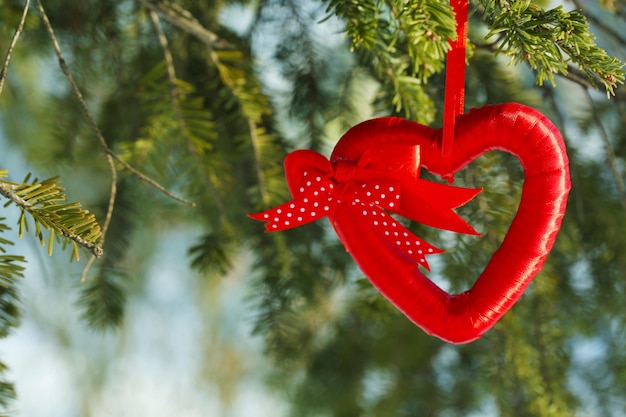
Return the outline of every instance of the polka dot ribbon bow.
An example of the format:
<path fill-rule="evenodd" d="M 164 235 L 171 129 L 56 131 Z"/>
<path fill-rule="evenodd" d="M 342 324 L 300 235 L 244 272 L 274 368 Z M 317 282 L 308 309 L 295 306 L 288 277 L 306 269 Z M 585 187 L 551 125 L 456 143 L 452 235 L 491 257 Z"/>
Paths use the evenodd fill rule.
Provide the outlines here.
<path fill-rule="evenodd" d="M 292 195 L 292 200 L 269 210 L 248 216 L 256 220 L 265 221 L 267 232 L 280 231 L 297 227 L 327 216 L 337 231 L 333 215 L 340 209 L 350 210 L 355 227 L 346 229 L 344 224 L 341 233 L 359 233 L 356 227 L 371 227 L 389 243 L 389 247 L 408 257 L 430 271 L 425 255 L 444 252 L 419 238 L 387 213 L 391 212 L 426 225 L 459 233 L 479 234 L 453 210 L 475 197 L 482 190 L 455 187 L 419 179 L 420 158 L 419 145 L 383 144 L 367 150 L 358 160 L 337 159 L 332 162 L 320 154 L 307 150 L 294 151 L 285 158 L 284 165 L 288 185 Z"/>

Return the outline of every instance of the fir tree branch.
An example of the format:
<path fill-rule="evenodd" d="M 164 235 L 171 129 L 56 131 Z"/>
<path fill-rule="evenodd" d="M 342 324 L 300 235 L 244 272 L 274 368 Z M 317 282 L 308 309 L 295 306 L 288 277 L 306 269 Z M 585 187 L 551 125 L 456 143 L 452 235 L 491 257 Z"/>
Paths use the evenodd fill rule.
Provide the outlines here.
<path fill-rule="evenodd" d="M 23 273 L 26 268 L 20 264 L 26 263 L 26 259 L 22 256 L 10 255 L 6 254 L 5 245 L 13 245 L 13 242 L 10 241 L 1 237 L 2 233 L 11 229 L 7 225 L 2 222 L 6 219 L 0 216 L 0 287 L 0 291 L 5 288 L 11 285 L 16 277 L 24 277 Z M 0 331 L 0 337 L 3 337 L 2 332 Z M 0 325 L 1 330 L 5 326 Z M 0 323 L 2 320 L 0 317 Z M 1 188 L 0 193 L 2 193 Z"/>
<path fill-rule="evenodd" d="M 440 72 L 444 67 L 444 63 L 449 46 L 449 40 L 456 38 L 456 34 L 454 17 L 450 7 L 449 2 L 416 0 L 385 0 L 391 10 L 399 28 L 394 35 L 394 39 L 403 40 L 406 45 L 406 49 L 412 62 L 412 73 L 418 77 L 423 84 L 427 83 L 428 79 L 432 74 Z"/>
<path fill-rule="evenodd" d="M 16 188 L 16 184 L 11 184 L 0 181 L 0 194 L 6 198 L 14 202 L 18 206 L 23 208 L 26 207 L 30 207 L 29 203 L 27 202 L 14 192 Z"/>
<path fill-rule="evenodd" d="M 608 95 L 614 95 L 617 84 L 623 84 L 625 78 L 624 65 L 618 58 L 610 56 L 601 48 L 595 44 L 595 37 L 590 31 L 586 18 L 577 10 L 565 12 L 562 6 L 547 10 L 529 2 L 511 2 L 504 0 L 478 0 L 484 8 L 484 14 L 489 24 L 490 31 L 485 38 L 505 35 L 496 52 L 502 52 L 511 57 L 513 63 L 527 62 L 536 73 L 537 82 L 540 86 L 547 79 L 554 85 L 554 73 L 567 74 L 569 62 L 576 64 L 589 80 L 595 88 L 598 83 L 603 84 Z"/>
<path fill-rule="evenodd" d="M 588 75 L 583 72 L 579 69 L 570 63 L 571 64 L 567 64 L 567 71 L 561 73 L 557 73 L 556 76 L 573 82 L 586 89 L 591 89 L 601 81 L 596 78 L 596 83 L 590 81 Z M 499 50 L 499 42 L 494 42 L 492 43 L 480 43 L 474 44 L 476 49 L 488 51 L 492 53 L 497 53 Z"/>
<path fill-rule="evenodd" d="M 30 213 L 35 223 L 36 232 L 42 244 L 45 244 L 40 229 L 40 224 L 51 231 L 51 237 L 49 245 L 49 254 L 52 249 L 52 233 L 54 232 L 72 241 L 91 252 L 95 257 L 100 257 L 103 253 L 102 248 L 98 243 L 102 235 L 100 227 L 97 223 L 93 214 L 81 209 L 79 203 L 61 204 L 65 199 L 64 191 L 60 186 L 56 177 L 40 182 L 36 180 L 31 183 L 18 184 L 0 180 L 0 194 L 12 202 L 22 210 L 22 214 L 20 218 L 20 238 L 27 227 L 23 212 Z"/>
<path fill-rule="evenodd" d="M 5 245 L 12 245 L 14 243 L 2 237 L 3 232 L 11 229 L 4 222 L 5 218 L 0 217 L 0 338 L 6 338 L 11 330 L 19 325 L 20 315 L 20 310 L 18 306 L 19 301 L 15 283 L 16 278 L 23 278 L 25 269 L 24 265 L 26 261 L 24 257 L 15 255 L 6 254 Z M 5 415 L 2 411 L 6 411 L 11 401 L 15 399 L 15 390 L 13 384 L 1 378 L 0 383 L 0 415 Z M 4 374 L 7 369 L 6 365 L 0 361 L 0 374 Z M 0 176 L 4 172 L 0 169 Z"/>
<path fill-rule="evenodd" d="M 297 119 L 298 124 L 302 123 L 303 127 L 297 133 L 297 137 L 302 141 L 306 140 L 306 148 L 319 152 L 323 145 L 324 127 L 327 121 L 327 116 L 320 111 L 331 98 L 322 86 L 329 64 L 324 54 L 324 45 L 319 39 L 312 27 L 318 24 L 316 17 L 304 10 L 302 2 L 291 0 L 283 2 L 280 12 L 273 14 L 271 10 L 267 13 L 270 17 L 268 22 L 280 28 L 275 32 L 285 39 L 275 53 L 279 59 L 283 76 L 293 85 L 289 99 L 289 115 Z"/>
<path fill-rule="evenodd" d="M 150 10 L 157 13 L 171 24 L 195 37 L 204 43 L 210 49 L 230 47 L 230 44 L 224 40 L 219 38 L 219 36 L 206 28 L 194 18 L 192 14 L 180 6 L 161 0 L 137 0 Z"/>
<path fill-rule="evenodd" d="M 19 22 L 11 39 L 0 74 L 0 96 L 2 93 L 3 87 L 8 74 L 8 69 L 11 58 L 14 48 L 17 43 L 19 37 L 23 30 L 25 20 L 28 13 L 29 6 L 30 4 L 30 0 L 26 0 L 20 21 Z"/>
<path fill-rule="evenodd" d="M 163 53 L 166 65 L 168 80 L 168 84 L 175 118 L 182 134 L 186 142 L 188 150 L 192 156 L 197 167 L 202 167 L 203 163 L 200 160 L 197 149 L 195 147 L 181 108 L 181 96 L 176 82 L 177 78 L 173 57 L 168 42 L 167 38 L 161 27 L 158 14 L 155 10 L 149 8 L 149 14 L 156 34 Z M 207 176 L 203 176 L 206 184 L 214 198 L 214 201 L 220 214 L 220 218 L 224 218 L 225 208 L 223 202 L 215 185 Z"/>
<path fill-rule="evenodd" d="M 588 90 L 584 90 L 591 108 L 591 114 L 598 130 L 606 151 L 609 167 L 613 176 L 619 200 L 625 211 L 626 211 L 626 188 L 623 181 L 617 164 L 615 152 L 612 146 L 608 135 L 601 120 L 595 105 L 595 103 Z"/>
<path fill-rule="evenodd" d="M 257 125 L 252 119 L 248 118 L 248 126 L 250 134 L 250 138 L 254 155 L 255 165 L 255 170 L 260 189 L 262 200 L 265 206 L 269 205 L 270 201 L 270 196 L 267 190 L 264 172 L 262 164 L 262 158 L 260 150 L 260 146 L 258 137 L 257 132 Z"/>
<path fill-rule="evenodd" d="M 555 119 L 555 123 L 561 134 L 566 144 L 566 148 L 569 144 L 569 135 L 567 130 L 567 126 L 564 115 L 555 96 L 555 91 L 547 86 L 543 86 L 542 91 L 552 109 Z M 578 218 L 583 219 L 585 218 L 585 214 L 582 197 L 581 193 L 571 193 L 569 202 L 570 206 L 573 206 Z M 572 168 L 570 172 L 572 182 L 575 188 L 579 180 L 578 177 L 578 170 Z"/>
<path fill-rule="evenodd" d="M 396 0 L 388 0 L 384 3 L 373 0 L 330 0 L 327 10 L 346 21 L 346 32 L 351 42 L 351 48 L 369 52 L 363 55 L 372 62 L 367 65 L 376 69 L 376 77 L 393 88 L 393 95 L 389 101 L 396 112 L 404 111 L 406 117 L 428 124 L 434 120 L 433 102 L 427 94 L 424 87 L 429 78 L 443 68 L 444 53 L 448 48 L 448 39 L 455 35 L 454 20 L 448 5 L 443 6 L 438 0 L 416 1 L 404 2 Z"/>
<path fill-rule="evenodd" d="M 265 189 L 265 181 L 260 156 L 260 146 L 257 131 L 261 116 L 268 111 L 266 102 L 258 84 L 248 79 L 245 72 L 235 71 L 223 63 L 220 57 L 220 52 L 216 49 L 233 49 L 232 45 L 221 39 L 213 32 L 207 29 L 186 10 L 171 3 L 159 0 L 137 0 L 150 10 L 157 13 L 170 23 L 204 43 L 208 50 L 209 57 L 216 67 L 224 84 L 228 86 L 241 105 L 244 114 L 248 121 L 248 128 L 256 165 L 256 171 L 263 200 L 266 204 L 269 200 L 269 194 Z M 256 96 L 261 97 L 261 101 L 249 99 Z M 238 55 L 238 51 L 234 51 L 234 55 Z M 258 95 L 252 94 L 256 92 L 260 93 Z"/>
<path fill-rule="evenodd" d="M 616 30 L 612 27 L 607 24 L 593 14 L 588 12 L 585 17 L 592 23 L 603 31 L 610 36 L 614 38 L 623 45 L 626 44 L 626 38 L 625 34 Z M 579 0 L 571 0 L 575 7 L 582 10 L 585 9 Z"/>
<path fill-rule="evenodd" d="M 94 118 L 89 110 L 86 102 L 81 92 L 71 74 L 62 53 L 57 39 L 52 26 L 42 5 L 41 0 L 37 0 L 37 7 L 40 13 L 42 20 L 50 38 L 61 68 L 72 89 L 74 95 L 78 101 L 83 112 L 87 118 L 103 149 L 106 154 L 112 177 L 117 177 L 112 171 L 116 170 L 114 161 L 120 163 L 123 167 L 131 172 L 141 180 L 147 183 L 172 199 L 191 206 L 196 204 L 174 194 L 155 181 L 139 171 L 121 158 L 109 147 Z M 109 210 L 112 206 L 113 205 L 109 205 Z"/>

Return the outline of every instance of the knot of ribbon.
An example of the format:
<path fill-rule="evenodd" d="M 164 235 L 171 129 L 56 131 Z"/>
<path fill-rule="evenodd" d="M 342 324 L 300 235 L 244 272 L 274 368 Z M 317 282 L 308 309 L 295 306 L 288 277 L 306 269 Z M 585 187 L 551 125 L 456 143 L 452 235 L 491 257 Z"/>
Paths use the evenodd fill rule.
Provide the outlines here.
<path fill-rule="evenodd" d="M 266 222 L 266 232 L 288 230 L 327 216 L 333 224 L 333 215 L 341 205 L 348 207 L 354 216 L 359 217 L 365 227 L 372 227 L 389 245 L 430 271 L 425 256 L 444 252 L 419 238 L 393 217 L 388 212 L 431 226 L 460 233 L 479 234 L 453 210 L 470 200 L 482 190 L 456 187 L 419 179 L 420 155 L 418 145 L 383 144 L 367 150 L 356 160 L 337 159 L 332 162 L 320 154 L 309 150 L 297 150 L 286 156 L 284 163 L 287 181 L 293 199 L 269 210 L 249 216 L 254 219 Z"/>

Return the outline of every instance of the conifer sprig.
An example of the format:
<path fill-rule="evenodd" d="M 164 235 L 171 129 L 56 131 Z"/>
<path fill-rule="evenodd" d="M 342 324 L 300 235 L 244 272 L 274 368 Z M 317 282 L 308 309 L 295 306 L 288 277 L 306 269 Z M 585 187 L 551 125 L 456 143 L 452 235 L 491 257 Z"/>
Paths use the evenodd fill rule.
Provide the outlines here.
<path fill-rule="evenodd" d="M 24 266 L 20 265 L 26 262 L 25 258 L 21 256 L 7 254 L 6 251 L 5 246 L 9 245 L 13 245 L 13 242 L 2 237 L 2 234 L 11 228 L 4 223 L 5 218 L 0 216 L 0 287 L 8 287 L 14 282 L 15 278 L 23 277 Z"/>
<path fill-rule="evenodd" d="M 547 79 L 554 85 L 554 74 L 568 75 L 568 64 L 575 64 L 588 78 L 594 87 L 602 83 L 608 95 L 614 95 L 617 84 L 623 84 L 625 75 L 623 61 L 609 55 L 595 43 L 595 36 L 590 32 L 587 20 L 580 10 L 566 12 L 561 5 L 549 11 L 527 1 L 511 2 L 500 0 L 478 0 L 484 8 L 484 15 L 489 25 L 490 31 L 487 35 L 487 39 L 502 34 L 502 40 L 496 52 L 502 52 L 511 57 L 513 63 L 527 62 L 536 72 L 537 83 L 541 86 Z"/>
<path fill-rule="evenodd" d="M 102 249 L 99 243 L 102 233 L 100 226 L 97 222 L 94 214 L 82 209 L 80 203 L 66 203 L 67 199 L 58 177 L 55 177 L 40 181 L 36 178 L 31 181 L 29 173 L 21 183 L 15 183 L 0 179 L 0 194 L 9 200 L 5 203 L 5 207 L 14 204 L 20 208 L 21 212 L 18 222 L 19 226 L 18 233 L 20 239 L 28 229 L 27 213 L 34 221 L 35 233 L 43 247 L 47 243 L 42 229 L 49 231 L 48 244 L 48 252 L 51 256 L 55 238 L 65 238 L 73 243 L 73 258 L 79 260 L 78 246 L 83 247 L 97 257 L 102 256 Z"/>
<path fill-rule="evenodd" d="M 377 71 L 376 76 L 393 91 L 388 104 L 398 112 L 403 111 L 405 116 L 427 124 L 432 122 L 434 118 L 433 103 L 425 91 L 425 85 L 433 74 L 440 72 L 444 66 L 445 55 L 449 48 L 449 39 L 455 37 L 454 18 L 448 1 L 440 0 L 388 0 L 384 2 L 369 0 L 352 0 L 346 1 L 330 0 L 327 10 L 346 21 L 346 34 L 350 41 L 352 50 L 367 51 L 363 55 Z"/>
<path fill-rule="evenodd" d="M 408 117 L 420 117 L 419 121 L 429 123 L 434 116 L 422 111 L 432 106 L 424 91 L 424 86 L 432 75 L 440 72 L 444 67 L 445 55 L 449 48 L 448 42 L 456 36 L 454 19 L 448 1 L 438 0 L 388 0 L 384 1 L 366 0 L 328 0 L 328 11 L 343 19 L 346 25 L 346 34 L 353 50 L 367 50 L 379 77 L 384 83 L 393 86 L 394 94 L 391 103 L 398 112 L 402 108 Z M 490 28 L 486 39 L 498 37 L 495 52 L 509 55 L 515 65 L 526 61 L 536 73 L 537 84 L 541 85 L 547 80 L 554 84 L 554 73 L 567 77 L 572 69 L 577 66 L 594 87 L 603 86 L 608 95 L 614 95 L 616 87 L 624 82 L 624 63 L 619 59 L 611 56 L 598 46 L 585 18 L 579 10 L 565 12 L 562 6 L 546 10 L 528 1 L 478 0 L 484 11 L 482 16 Z M 422 97 L 419 101 L 413 97 Z"/>

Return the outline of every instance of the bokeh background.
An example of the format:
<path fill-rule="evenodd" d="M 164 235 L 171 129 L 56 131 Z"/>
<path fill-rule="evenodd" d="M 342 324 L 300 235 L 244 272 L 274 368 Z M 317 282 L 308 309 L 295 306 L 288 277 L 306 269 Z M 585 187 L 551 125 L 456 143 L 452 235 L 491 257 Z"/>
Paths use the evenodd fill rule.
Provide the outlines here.
<path fill-rule="evenodd" d="M 626 5 L 620 1 L 516 2 L 472 1 L 466 108 L 512 100 L 541 109 L 560 129 L 569 149 L 573 187 L 565 220 L 553 253 L 520 302 L 482 339 L 467 345 L 451 345 L 423 334 L 377 293 L 354 265 L 325 220 L 279 234 L 263 234 L 263 226 L 245 216 L 287 200 L 281 159 L 293 149 L 314 149 L 326 155 L 349 126 L 375 116 L 397 115 L 440 127 L 443 95 L 443 54 L 452 23 L 446 1 L 317 1 L 309 0 L 171 1 L 42 1 L 69 68 L 110 147 L 127 162 L 175 193 L 197 203 L 193 208 L 168 198 L 120 167 L 116 203 L 102 258 L 95 262 L 83 283 L 81 275 L 89 254 L 70 264 L 70 252 L 57 245 L 51 258 L 32 233 L 17 239 L 18 210 L 14 206 L 0 207 L 0 216 L 13 229 L 2 236 L 16 243 L 7 249 L 28 259 L 25 277 L 16 283 L 22 322 L 0 344 L 4 380 L 14 384 L 17 398 L 8 402 L 6 413 L 31 417 L 146 416 L 440 416 L 626 416 L 626 196 L 624 185 L 626 146 L 626 95 L 622 84 L 608 97 L 598 72 L 587 78 L 583 71 L 609 65 L 590 52 L 587 67 L 566 62 L 567 55 L 547 58 L 546 67 L 569 69 L 540 85 L 530 64 L 544 56 L 541 36 L 530 37 L 528 52 L 503 46 L 505 35 L 486 36 L 500 17 L 516 12 L 520 21 L 541 8 L 566 12 L 540 15 L 546 19 L 536 32 L 579 16 L 566 13 L 582 9 L 599 46 L 620 60 L 626 59 Z M 105 219 L 111 176 L 104 154 L 61 69 L 34 1 L 13 54 L 0 100 L 0 169 L 9 169 L 9 180 L 19 182 L 29 172 L 40 178 L 59 175 L 69 198 Z M 467 290 L 498 246 L 517 207 L 523 175 L 515 158 L 494 152 L 481 158 L 456 177 L 457 185 L 486 188 L 482 194 L 459 212 L 485 236 L 478 239 L 407 224 L 413 231 L 447 252 L 431 260 L 433 280 L 450 292 Z M 0 51 L 6 51 L 24 8 L 22 0 L 0 0 Z M 583 30 L 576 24 L 565 31 L 572 36 Z M 526 53 L 528 63 L 515 61 Z"/>

